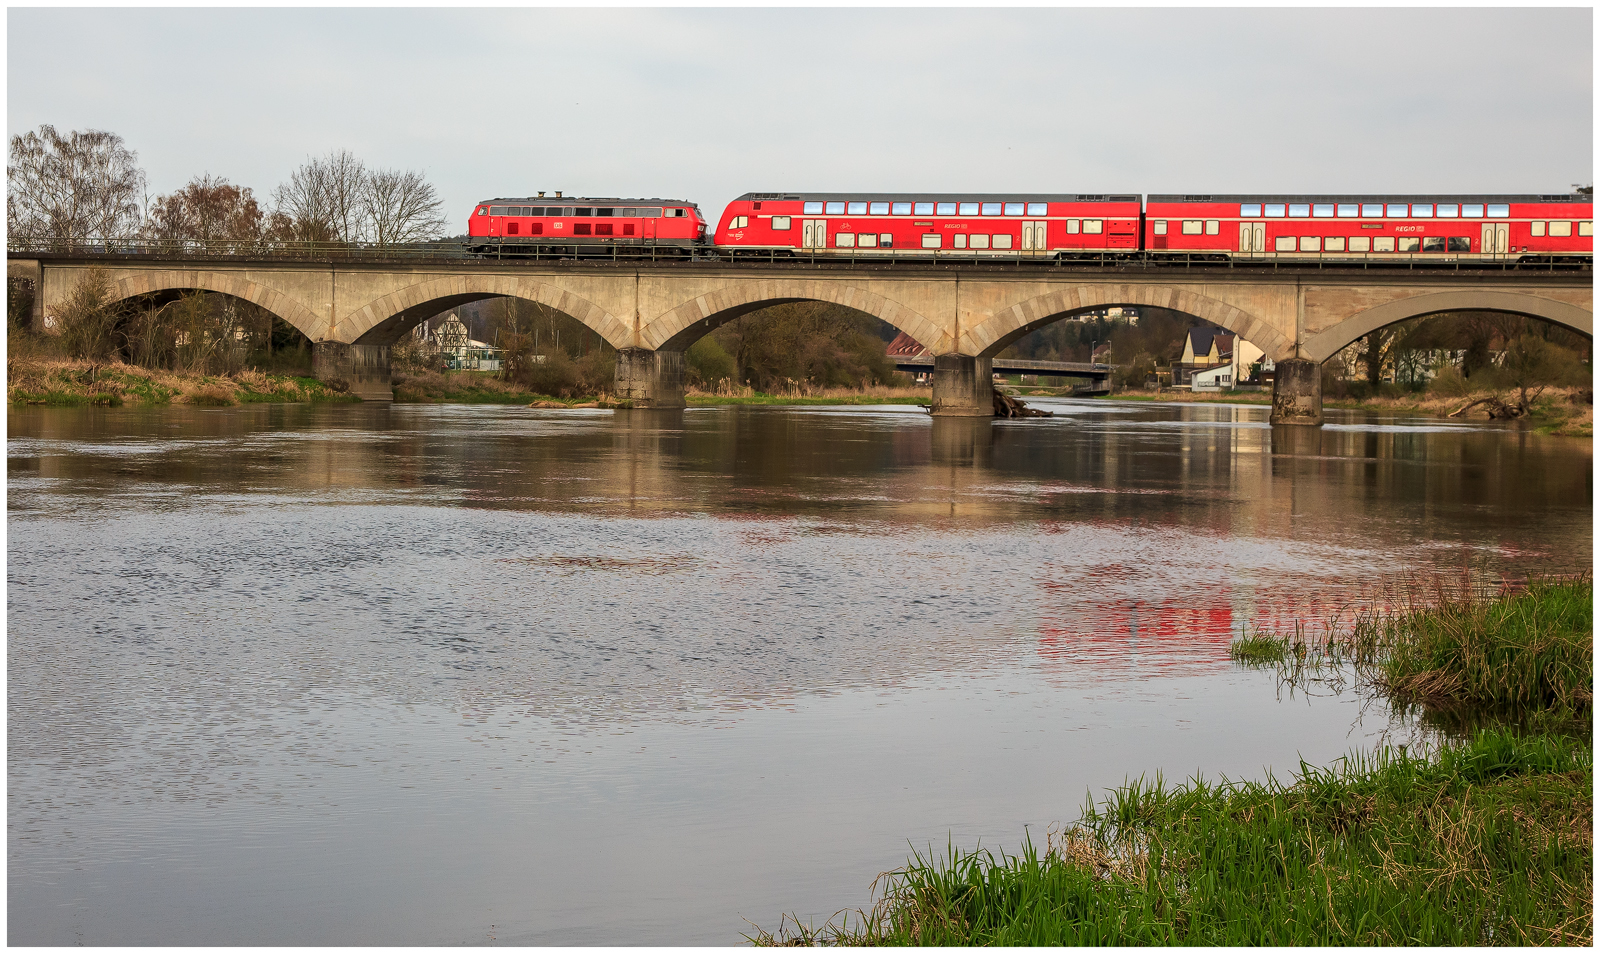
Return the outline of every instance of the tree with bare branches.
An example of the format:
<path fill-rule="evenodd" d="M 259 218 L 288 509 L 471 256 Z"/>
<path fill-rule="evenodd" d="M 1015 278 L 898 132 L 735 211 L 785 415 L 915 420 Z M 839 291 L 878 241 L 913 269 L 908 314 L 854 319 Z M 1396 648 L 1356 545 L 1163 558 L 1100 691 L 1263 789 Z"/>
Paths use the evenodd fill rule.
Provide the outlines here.
<path fill-rule="evenodd" d="M 128 149 L 120 136 L 101 130 L 72 131 L 64 136 L 48 123 L 37 130 L 11 137 L 8 163 L 7 228 L 12 237 L 79 245 L 89 239 L 120 240 L 133 236 L 141 226 L 140 201 L 145 187 L 145 174 L 138 166 L 136 153 Z"/>
<path fill-rule="evenodd" d="M 447 228 L 448 221 L 435 189 L 419 171 L 370 170 L 348 150 L 335 150 L 324 157 L 307 159 L 273 195 L 274 212 L 268 219 L 268 233 L 279 240 L 393 244 L 420 242 L 435 238 Z"/>
<path fill-rule="evenodd" d="M 371 240 L 379 244 L 397 244 L 425 242 L 436 238 L 447 229 L 448 221 L 434 187 L 418 171 L 376 170 L 368 174 L 363 193 L 363 207 Z"/>
<path fill-rule="evenodd" d="M 258 241 L 263 233 L 264 215 L 250 189 L 233 185 L 226 178 L 212 177 L 209 173 L 193 179 L 180 190 L 170 195 L 158 197 L 151 205 L 146 222 L 145 233 L 148 237 L 168 241 L 230 242 L 248 244 Z"/>

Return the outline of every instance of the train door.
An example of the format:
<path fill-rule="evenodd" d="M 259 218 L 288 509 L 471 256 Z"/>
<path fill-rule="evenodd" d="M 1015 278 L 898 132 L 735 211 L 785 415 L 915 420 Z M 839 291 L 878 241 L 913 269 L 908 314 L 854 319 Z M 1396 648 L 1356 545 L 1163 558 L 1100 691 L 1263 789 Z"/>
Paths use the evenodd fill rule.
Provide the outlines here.
<path fill-rule="evenodd" d="M 1254 254 L 1265 252 L 1264 241 L 1265 222 L 1240 222 L 1240 233 L 1239 252 Z"/>
<path fill-rule="evenodd" d="M 653 244 L 656 238 L 658 219 L 651 217 L 645 217 L 640 219 L 641 225 L 641 238 L 647 244 Z"/>
<path fill-rule="evenodd" d="M 822 249 L 827 247 L 826 220 L 804 220 L 802 232 L 802 248 Z"/>
<path fill-rule="evenodd" d="M 1509 223 L 1483 223 L 1480 251 L 1484 254 L 1502 255 L 1508 253 L 1509 235 Z"/>
<path fill-rule="evenodd" d="M 1021 245 L 1022 251 L 1035 252 L 1043 252 L 1048 248 L 1046 238 L 1046 221 L 1026 221 L 1022 223 Z"/>

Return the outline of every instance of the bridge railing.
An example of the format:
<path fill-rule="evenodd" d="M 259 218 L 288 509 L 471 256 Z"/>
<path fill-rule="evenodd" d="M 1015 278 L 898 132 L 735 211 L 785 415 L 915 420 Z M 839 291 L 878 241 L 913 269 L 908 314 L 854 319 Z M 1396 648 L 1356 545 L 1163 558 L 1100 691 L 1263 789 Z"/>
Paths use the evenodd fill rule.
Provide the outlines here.
<path fill-rule="evenodd" d="M 765 265 L 883 265 L 972 264 L 1067 268 L 1183 268 L 1272 270 L 1351 269 L 1571 271 L 1592 269 L 1592 259 L 1565 260 L 1549 257 L 1454 258 L 1434 253 L 1349 253 L 1278 256 L 1260 254 L 1224 256 L 1144 251 L 1089 253 L 1056 258 L 1053 253 L 987 252 L 978 257 L 969 250 L 880 249 L 866 255 L 850 249 L 757 249 L 609 244 L 572 248 L 510 243 L 494 244 L 482 253 L 470 252 L 459 240 L 398 244 L 273 241 L 200 240 L 10 238 L 7 251 L 13 255 L 55 255 L 114 258 L 283 260 L 287 261 L 504 263 L 570 261 L 601 263 L 682 262 Z"/>

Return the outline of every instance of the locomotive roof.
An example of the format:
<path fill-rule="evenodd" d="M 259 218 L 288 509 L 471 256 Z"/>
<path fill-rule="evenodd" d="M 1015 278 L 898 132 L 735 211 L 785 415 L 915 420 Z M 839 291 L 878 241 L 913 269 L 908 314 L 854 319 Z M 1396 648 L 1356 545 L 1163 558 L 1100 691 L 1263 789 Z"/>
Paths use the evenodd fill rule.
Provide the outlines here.
<path fill-rule="evenodd" d="M 510 203 L 534 205 L 601 204 L 657 204 L 690 206 L 698 208 L 698 203 L 679 199 L 562 196 L 534 196 L 530 197 L 511 197 L 480 200 L 479 205 L 490 203 Z"/>
<path fill-rule="evenodd" d="M 793 193 L 747 193 L 739 197 L 740 201 L 794 200 L 895 201 L 933 200 L 957 201 L 961 200 L 978 201 L 1114 202 L 1138 202 L 1140 197 L 1136 194 L 1053 194 L 1031 193 L 892 193 L 885 192 L 829 193 L 797 192 Z"/>
<path fill-rule="evenodd" d="M 1148 202 L 1215 202 L 1332 203 L 1364 200 L 1406 202 L 1457 202 L 1468 200 L 1480 202 L 1557 203 L 1572 203 L 1592 202 L 1592 196 L 1579 194 L 1538 195 L 1474 194 L 1392 194 L 1341 193 L 1337 194 L 1214 194 L 1210 195 L 1192 194 L 1152 194 L 1147 197 Z"/>

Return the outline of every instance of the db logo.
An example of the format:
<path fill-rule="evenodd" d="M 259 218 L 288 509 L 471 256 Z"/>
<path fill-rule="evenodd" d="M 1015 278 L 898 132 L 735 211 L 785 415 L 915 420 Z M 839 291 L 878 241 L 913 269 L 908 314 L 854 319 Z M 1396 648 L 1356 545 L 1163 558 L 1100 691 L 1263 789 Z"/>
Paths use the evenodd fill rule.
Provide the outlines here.
<path fill-rule="evenodd" d="M 744 234 L 742 230 L 729 233 L 729 237 L 736 240 L 742 240 Z"/>

